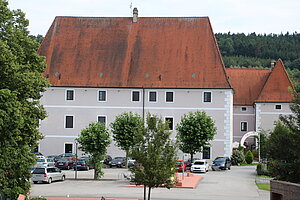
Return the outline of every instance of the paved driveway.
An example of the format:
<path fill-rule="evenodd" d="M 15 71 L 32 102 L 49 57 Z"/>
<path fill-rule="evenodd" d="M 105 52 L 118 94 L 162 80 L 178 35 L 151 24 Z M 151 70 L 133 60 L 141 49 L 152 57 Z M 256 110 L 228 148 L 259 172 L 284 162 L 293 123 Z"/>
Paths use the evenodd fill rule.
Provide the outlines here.
<path fill-rule="evenodd" d="M 196 189 L 186 189 L 174 188 L 169 190 L 165 188 L 155 188 L 152 192 L 151 198 L 156 199 L 181 200 L 253 200 L 269 200 L 269 192 L 258 190 L 255 184 L 255 166 L 247 166 L 245 167 L 232 167 L 231 170 L 223 171 L 210 171 L 206 174 L 195 174 L 203 176 L 203 178 Z M 122 187 L 130 182 L 123 178 L 123 174 L 129 173 L 126 169 L 105 169 L 105 175 L 103 181 L 83 180 L 85 178 L 92 178 L 92 171 L 80 173 L 78 176 L 82 180 L 67 180 L 63 182 L 57 182 L 50 184 L 32 184 L 31 196 L 46 196 L 91 197 L 98 197 L 133 198 L 143 198 L 143 188 Z M 74 171 L 67 171 L 67 177 L 72 178 L 74 177 Z"/>

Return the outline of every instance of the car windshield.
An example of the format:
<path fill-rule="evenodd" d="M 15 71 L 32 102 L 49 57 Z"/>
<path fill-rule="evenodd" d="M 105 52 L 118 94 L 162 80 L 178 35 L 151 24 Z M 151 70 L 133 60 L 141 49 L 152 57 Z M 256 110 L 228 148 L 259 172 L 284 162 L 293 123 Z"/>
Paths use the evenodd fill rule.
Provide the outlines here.
<path fill-rule="evenodd" d="M 72 159 L 67 158 L 63 158 L 57 161 L 60 162 L 67 162 L 71 160 Z"/>
<path fill-rule="evenodd" d="M 38 159 L 37 162 L 45 162 L 45 159 Z"/>
<path fill-rule="evenodd" d="M 34 168 L 33 174 L 44 174 L 45 172 L 45 168 L 36 168 L 35 170 Z"/>
<path fill-rule="evenodd" d="M 220 158 L 216 158 L 215 161 L 218 162 L 222 162 L 226 160 L 226 158 L 222 157 L 218 157 Z"/>
<path fill-rule="evenodd" d="M 87 161 L 83 160 L 78 160 L 75 162 L 80 163 L 85 163 Z"/>
<path fill-rule="evenodd" d="M 115 157 L 114 160 L 124 160 L 124 158 L 122 157 Z"/>
<path fill-rule="evenodd" d="M 195 165 L 204 165 L 206 163 L 202 161 L 198 161 L 193 164 Z"/>
<path fill-rule="evenodd" d="M 182 162 L 180 161 L 178 161 L 176 162 L 177 166 L 181 166 L 182 164 Z"/>

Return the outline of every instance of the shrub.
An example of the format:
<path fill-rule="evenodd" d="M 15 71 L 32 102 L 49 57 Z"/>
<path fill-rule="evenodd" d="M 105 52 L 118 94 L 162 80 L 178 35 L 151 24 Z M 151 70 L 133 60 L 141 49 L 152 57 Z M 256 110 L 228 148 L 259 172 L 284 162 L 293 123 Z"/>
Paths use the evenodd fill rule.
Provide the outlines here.
<path fill-rule="evenodd" d="M 257 174 L 257 175 L 262 176 L 269 176 L 270 174 L 268 170 L 267 164 L 265 163 L 259 163 L 257 166 L 256 170 Z"/>
<path fill-rule="evenodd" d="M 243 151 L 238 150 L 234 150 L 232 155 L 231 158 L 232 165 L 239 165 L 245 162 L 245 157 Z"/>
<path fill-rule="evenodd" d="M 254 157 L 251 151 L 249 149 L 246 153 L 245 158 L 245 160 L 247 164 L 251 164 L 253 161 Z"/>

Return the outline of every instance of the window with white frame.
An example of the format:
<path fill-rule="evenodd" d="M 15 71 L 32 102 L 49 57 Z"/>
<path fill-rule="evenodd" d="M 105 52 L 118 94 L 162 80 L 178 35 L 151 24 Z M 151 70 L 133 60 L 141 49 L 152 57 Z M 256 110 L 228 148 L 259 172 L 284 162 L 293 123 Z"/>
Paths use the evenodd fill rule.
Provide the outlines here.
<path fill-rule="evenodd" d="M 211 147 L 203 147 L 202 158 L 203 159 L 210 159 L 211 158 L 210 154 L 211 156 Z"/>
<path fill-rule="evenodd" d="M 241 131 L 247 131 L 248 130 L 247 123 L 248 122 L 241 122 Z"/>
<path fill-rule="evenodd" d="M 173 117 L 165 117 L 165 122 L 168 123 L 169 129 L 169 130 L 173 130 L 173 125 L 174 121 L 173 123 Z"/>
<path fill-rule="evenodd" d="M 73 153 L 73 143 L 66 143 L 63 145 L 65 145 L 64 150 L 65 148 L 65 153 Z"/>
<path fill-rule="evenodd" d="M 246 112 L 247 111 L 247 107 L 241 107 L 241 111 L 244 112 Z"/>
<path fill-rule="evenodd" d="M 276 104 L 275 106 L 275 110 L 281 110 L 282 109 L 282 105 L 280 104 Z"/>
<path fill-rule="evenodd" d="M 132 91 L 132 101 L 136 101 L 136 102 L 140 101 L 140 91 Z"/>
<path fill-rule="evenodd" d="M 74 90 L 66 90 L 66 100 L 70 101 L 74 100 Z"/>
<path fill-rule="evenodd" d="M 203 95 L 203 102 L 207 103 L 212 101 L 212 96 L 211 92 L 204 92 Z"/>
<path fill-rule="evenodd" d="M 157 102 L 157 92 L 155 91 L 149 91 L 149 102 Z"/>
<path fill-rule="evenodd" d="M 98 101 L 105 102 L 107 98 L 106 95 L 107 95 L 106 90 L 99 90 L 98 93 Z"/>
<path fill-rule="evenodd" d="M 98 116 L 98 122 L 102 123 L 102 124 L 106 125 L 106 116 Z"/>
<path fill-rule="evenodd" d="M 74 116 L 65 116 L 65 128 L 74 128 Z"/>
<path fill-rule="evenodd" d="M 174 92 L 169 91 L 167 92 L 166 93 L 166 102 L 174 102 Z"/>

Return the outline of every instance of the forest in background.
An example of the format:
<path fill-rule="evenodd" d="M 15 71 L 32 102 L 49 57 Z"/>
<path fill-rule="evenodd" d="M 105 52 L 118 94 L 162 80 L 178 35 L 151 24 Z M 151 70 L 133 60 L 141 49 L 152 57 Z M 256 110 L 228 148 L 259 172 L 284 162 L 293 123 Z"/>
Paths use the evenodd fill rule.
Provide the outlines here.
<path fill-rule="evenodd" d="M 232 33 L 217 33 L 215 34 L 224 63 L 225 67 L 244 68 L 270 68 L 271 61 L 276 61 L 280 58 L 283 62 L 297 91 L 300 91 L 300 34 L 296 32 L 291 34 L 290 33 L 280 34 L 259 34 L 253 33 L 249 34 L 239 33 Z M 41 43 L 44 37 L 40 35 L 35 36 L 31 35 L 29 37 Z"/>

